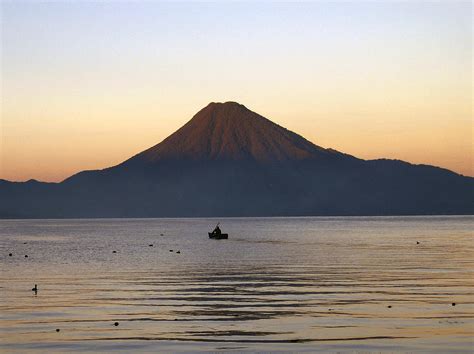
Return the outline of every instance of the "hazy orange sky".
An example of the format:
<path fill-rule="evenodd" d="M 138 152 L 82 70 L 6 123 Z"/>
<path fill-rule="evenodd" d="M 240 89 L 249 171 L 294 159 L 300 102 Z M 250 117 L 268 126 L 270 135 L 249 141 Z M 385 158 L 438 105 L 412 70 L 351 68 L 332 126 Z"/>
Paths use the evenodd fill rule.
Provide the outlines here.
<path fill-rule="evenodd" d="M 81 170 L 103 168 L 116 164 L 157 143 L 184 124 L 200 109 L 212 101 L 236 101 L 318 144 L 368 159 L 385 157 L 444 167 L 466 175 L 473 175 L 472 70 L 472 6 L 470 2 L 370 2 L 260 3 L 78 2 L 51 3 L 3 1 L 1 5 L 1 113 L 0 178 L 18 181 L 28 180 L 59 181 Z"/>

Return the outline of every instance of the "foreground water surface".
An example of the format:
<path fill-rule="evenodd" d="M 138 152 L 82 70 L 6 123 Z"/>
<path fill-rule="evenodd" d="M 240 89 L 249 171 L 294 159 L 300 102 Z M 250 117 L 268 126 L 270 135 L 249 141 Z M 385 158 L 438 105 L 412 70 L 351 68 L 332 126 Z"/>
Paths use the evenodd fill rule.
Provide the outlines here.
<path fill-rule="evenodd" d="M 107 351 L 120 350 L 128 352 L 267 351 L 296 352 L 338 351 L 473 352 L 474 318 L 473 292 L 474 278 L 474 217 L 260 218 L 178 219 L 30 220 L 0 220 L 0 352 L 38 352 Z M 206 234 L 218 222 L 230 236 L 229 240 L 210 240 Z M 30 290 L 38 283 L 38 293 Z"/>

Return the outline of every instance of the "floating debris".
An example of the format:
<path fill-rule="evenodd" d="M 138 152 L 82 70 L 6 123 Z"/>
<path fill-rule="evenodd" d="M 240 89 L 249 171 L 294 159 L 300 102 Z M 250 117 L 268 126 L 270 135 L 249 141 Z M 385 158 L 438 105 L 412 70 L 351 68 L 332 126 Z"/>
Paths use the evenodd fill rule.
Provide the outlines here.
<path fill-rule="evenodd" d="M 59 327 L 57 330 L 56 328 L 56 332 L 60 332 L 60 331 Z"/>
<path fill-rule="evenodd" d="M 179 254 L 181 253 L 179 249 L 176 253 Z"/>
<path fill-rule="evenodd" d="M 37 292 L 38 291 L 37 284 L 35 284 L 34 288 L 31 289 L 32 291 Z"/>
<path fill-rule="evenodd" d="M 452 306 L 456 306 L 456 303 L 452 303 Z"/>
<path fill-rule="evenodd" d="M 149 247 L 153 247 L 153 244 L 149 244 Z"/>
<path fill-rule="evenodd" d="M 28 258 L 28 255 L 23 256 L 26 258 Z"/>
<path fill-rule="evenodd" d="M 12 255 L 12 253 L 9 253 L 10 258 Z"/>
<path fill-rule="evenodd" d="M 391 308 L 393 307 L 390 305 L 386 307 Z"/>
<path fill-rule="evenodd" d="M 113 252 L 112 250 L 112 253 L 116 253 L 118 252 L 114 250 Z"/>
<path fill-rule="evenodd" d="M 116 322 L 115 321 L 114 326 L 118 326 L 119 324 L 120 323 Z"/>

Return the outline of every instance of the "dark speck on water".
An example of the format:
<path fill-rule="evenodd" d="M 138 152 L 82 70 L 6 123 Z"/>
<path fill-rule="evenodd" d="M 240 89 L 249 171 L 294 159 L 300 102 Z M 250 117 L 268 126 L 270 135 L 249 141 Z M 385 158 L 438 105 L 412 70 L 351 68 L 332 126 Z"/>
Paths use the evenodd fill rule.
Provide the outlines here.
<path fill-rule="evenodd" d="M 119 324 L 120 323 L 116 322 L 115 321 L 114 326 L 118 326 Z"/>
<path fill-rule="evenodd" d="M 452 306 L 456 306 L 456 303 L 452 303 Z"/>
<path fill-rule="evenodd" d="M 26 258 L 28 258 L 28 255 L 23 256 Z"/>
<path fill-rule="evenodd" d="M 12 255 L 12 253 L 9 253 L 10 258 Z"/>
<path fill-rule="evenodd" d="M 149 247 L 153 247 L 153 244 L 149 244 Z"/>
<path fill-rule="evenodd" d="M 112 250 L 112 253 L 116 253 L 118 252 L 114 250 L 113 252 Z"/>
<path fill-rule="evenodd" d="M 60 332 L 60 329 L 56 329 L 56 332 Z"/>

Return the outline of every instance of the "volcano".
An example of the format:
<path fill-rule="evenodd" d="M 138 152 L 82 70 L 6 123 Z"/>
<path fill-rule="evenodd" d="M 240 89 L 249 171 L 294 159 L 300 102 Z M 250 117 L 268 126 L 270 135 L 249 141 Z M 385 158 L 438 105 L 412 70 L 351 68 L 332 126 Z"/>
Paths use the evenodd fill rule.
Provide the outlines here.
<path fill-rule="evenodd" d="M 80 172 L 60 183 L 43 183 L 35 181 L 19 183 L 0 180 L 0 218 L 15 218 L 134 217 L 262 216 L 359 215 L 398 215 L 473 214 L 474 179 L 445 169 L 426 165 L 416 165 L 396 160 L 365 160 L 331 149 L 325 149 L 276 124 L 236 102 L 211 103 L 198 112 L 190 121 L 163 141 L 116 166 L 101 170 Z"/>
<path fill-rule="evenodd" d="M 140 160 L 147 163 L 173 159 L 180 160 L 219 160 L 236 161 L 251 160 L 261 162 L 271 162 L 294 161 L 309 159 L 321 159 L 328 158 L 334 155 L 334 151 L 324 149 L 308 141 L 302 137 L 278 125 L 237 103 L 232 102 L 224 103 L 211 103 L 200 111 L 185 125 L 162 142 L 139 154 L 130 160 Z"/>

